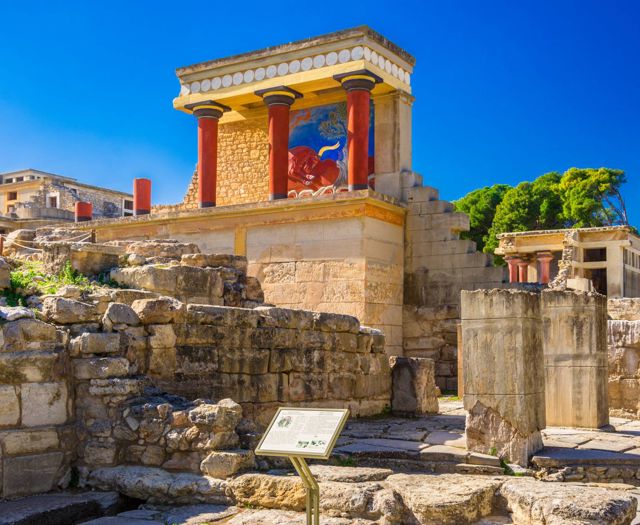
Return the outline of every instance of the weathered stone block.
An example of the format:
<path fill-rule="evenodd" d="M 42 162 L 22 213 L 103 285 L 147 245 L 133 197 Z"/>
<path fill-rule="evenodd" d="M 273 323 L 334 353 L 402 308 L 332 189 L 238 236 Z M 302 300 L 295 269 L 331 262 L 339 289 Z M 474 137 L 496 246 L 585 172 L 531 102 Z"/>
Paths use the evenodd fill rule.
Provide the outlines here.
<path fill-rule="evenodd" d="M 397 357 L 390 357 L 390 362 L 392 373 L 392 398 L 391 407 L 394 412 L 404 414 L 434 414 L 438 412 L 437 388 L 435 382 L 434 360 L 423 358 Z"/>
<path fill-rule="evenodd" d="M 176 342 L 176 335 L 172 325 L 166 324 L 159 324 L 155 325 L 149 325 L 147 329 L 150 335 L 149 340 L 149 345 L 152 349 L 159 348 L 171 348 L 175 346 Z"/>
<path fill-rule="evenodd" d="M 129 373 L 129 361 L 124 358 L 118 358 L 96 357 L 97 358 L 73 359 L 74 374 L 75 378 L 80 380 L 97 379 L 103 379 L 113 377 L 126 377 Z"/>
<path fill-rule="evenodd" d="M 544 411 L 544 388 L 542 335 L 539 295 L 522 290 L 493 290 L 463 291 L 461 300 L 464 381 L 464 405 L 468 412 L 466 425 L 467 449 L 483 453 L 496 452 L 510 461 L 527 466 L 529 457 L 542 446 L 540 431 L 545 426 Z"/>
<path fill-rule="evenodd" d="M 33 352 L 21 352 L 0 354 L 0 383 L 15 384 L 26 382 L 35 382 L 50 381 L 61 378 L 63 374 L 64 367 L 63 363 L 64 355 L 59 353 L 45 352 Z"/>
<path fill-rule="evenodd" d="M 128 304 L 118 303 L 110 303 L 107 308 L 102 321 L 108 320 L 112 325 L 125 324 L 132 326 L 137 326 L 141 321 L 136 313 Z"/>
<path fill-rule="evenodd" d="M 87 354 L 116 354 L 121 352 L 121 337 L 119 333 L 85 333 L 73 339 L 70 343 L 72 355 Z"/>
<path fill-rule="evenodd" d="M 0 426 L 7 426 L 16 425 L 20 418 L 20 405 L 15 386 L 5 385 L 0 385 Z"/>
<path fill-rule="evenodd" d="M 46 319 L 57 324 L 72 324 L 96 321 L 98 318 L 98 311 L 95 305 L 55 296 L 49 296 L 44 298 L 42 312 Z"/>
<path fill-rule="evenodd" d="M 607 365 L 607 341 L 606 297 L 595 293 L 572 291 L 544 290 L 541 295 L 541 313 L 542 319 L 546 385 L 546 419 L 548 425 L 597 428 L 609 424 L 607 385 L 608 378 Z"/>
<path fill-rule="evenodd" d="M 41 454 L 9 458 L 3 458 L 3 497 L 10 497 L 47 492 L 53 489 L 58 481 L 58 475 L 64 456 L 61 452 Z"/>
<path fill-rule="evenodd" d="M 21 386 L 22 425 L 28 427 L 36 426 L 61 424 L 67 422 L 67 401 L 68 395 L 66 383 L 26 383 Z"/>
<path fill-rule="evenodd" d="M 84 463 L 92 467 L 106 466 L 113 465 L 116 459 L 117 449 L 115 443 L 111 442 L 103 442 L 90 440 L 85 444 L 83 452 L 84 454 Z"/>
<path fill-rule="evenodd" d="M 2 443 L 5 454 L 10 456 L 17 455 L 25 455 L 43 452 L 59 448 L 58 432 L 54 429 L 50 428 L 39 430 L 13 430 L 0 433 L 0 442 Z"/>
<path fill-rule="evenodd" d="M 203 460 L 200 465 L 201 472 L 214 478 L 225 479 L 235 474 L 242 469 L 250 468 L 254 466 L 254 455 L 252 451 L 239 449 L 231 451 L 218 451 L 210 452 Z"/>
<path fill-rule="evenodd" d="M 56 330 L 55 326 L 46 323 L 35 319 L 22 318 L 18 320 L 9 322 L 2 327 L 3 345 L 3 351 L 12 352 L 27 350 L 50 350 L 55 348 L 57 340 Z"/>
<path fill-rule="evenodd" d="M 183 309 L 183 304 L 177 300 L 167 297 L 163 297 L 156 299 L 143 299 L 134 301 L 132 307 L 140 319 L 143 324 L 162 324 L 175 322 Z"/>

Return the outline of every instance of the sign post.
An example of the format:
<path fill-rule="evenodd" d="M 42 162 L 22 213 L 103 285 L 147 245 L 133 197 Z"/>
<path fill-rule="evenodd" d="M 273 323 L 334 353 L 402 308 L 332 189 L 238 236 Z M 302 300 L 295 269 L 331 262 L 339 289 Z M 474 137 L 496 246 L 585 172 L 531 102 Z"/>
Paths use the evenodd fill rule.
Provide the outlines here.
<path fill-rule="evenodd" d="M 255 451 L 257 455 L 288 457 L 306 486 L 306 503 L 307 525 L 319 525 L 319 487 L 304 458 L 323 459 L 328 459 L 343 428 L 349 416 L 349 409 L 294 408 L 280 407 L 275 415 Z"/>

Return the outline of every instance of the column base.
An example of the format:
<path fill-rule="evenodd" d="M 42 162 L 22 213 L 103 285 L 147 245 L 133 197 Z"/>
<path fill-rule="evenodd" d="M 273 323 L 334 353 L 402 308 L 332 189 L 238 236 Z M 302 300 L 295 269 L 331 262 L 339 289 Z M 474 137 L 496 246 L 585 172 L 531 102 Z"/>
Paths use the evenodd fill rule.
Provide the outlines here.
<path fill-rule="evenodd" d="M 209 202 L 200 202 L 199 204 L 199 208 L 204 208 L 215 207 L 217 203 L 208 201 Z"/>
<path fill-rule="evenodd" d="M 92 217 L 77 217 L 75 220 L 75 222 L 84 222 L 91 221 L 92 219 Z"/>
<path fill-rule="evenodd" d="M 274 200 L 285 199 L 289 198 L 287 194 L 279 193 L 275 193 L 277 194 L 270 194 L 269 196 L 269 200 Z"/>
<path fill-rule="evenodd" d="M 368 183 L 362 183 L 360 184 L 350 184 L 348 189 L 350 190 L 348 191 L 354 191 L 368 189 L 369 187 Z"/>
<path fill-rule="evenodd" d="M 135 216 L 144 215 L 150 214 L 150 210 L 135 210 Z"/>

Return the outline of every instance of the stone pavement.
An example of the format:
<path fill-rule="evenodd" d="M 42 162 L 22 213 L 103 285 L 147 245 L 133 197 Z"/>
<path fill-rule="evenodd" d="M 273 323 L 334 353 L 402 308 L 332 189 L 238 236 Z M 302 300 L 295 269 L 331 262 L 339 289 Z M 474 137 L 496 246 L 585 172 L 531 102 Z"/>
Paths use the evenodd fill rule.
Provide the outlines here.
<path fill-rule="evenodd" d="M 350 421 L 345 428 L 334 451 L 340 463 L 399 467 L 438 472 L 502 473 L 499 458 L 466 451 L 464 429 L 466 413 L 460 401 L 449 398 L 441 398 L 439 415 L 408 419 L 392 417 Z M 610 431 L 553 427 L 542 431 L 545 448 L 532 459 L 533 467 L 550 471 L 569 469 L 567 481 L 608 481 L 640 484 L 640 422 L 622 418 L 610 418 Z"/>

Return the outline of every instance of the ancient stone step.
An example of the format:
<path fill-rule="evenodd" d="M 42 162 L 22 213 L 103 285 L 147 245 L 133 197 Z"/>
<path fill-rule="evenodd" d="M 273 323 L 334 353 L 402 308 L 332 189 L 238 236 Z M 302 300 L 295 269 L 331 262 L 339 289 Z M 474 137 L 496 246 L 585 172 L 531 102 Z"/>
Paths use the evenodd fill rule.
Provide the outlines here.
<path fill-rule="evenodd" d="M 91 518 L 117 512 L 122 500 L 117 492 L 84 492 L 82 493 L 62 493 L 31 496 L 16 500 L 0 502 L 0 525 L 70 525 Z"/>
<path fill-rule="evenodd" d="M 637 502 L 633 494 L 597 487 L 566 483 L 547 483 L 524 478 L 510 480 L 502 484 L 499 493 L 506 501 L 513 514 L 514 522 L 532 525 L 598 523 L 616 525 L 629 524 L 636 516 Z"/>
<path fill-rule="evenodd" d="M 241 510 L 233 506 L 211 505 L 201 504 L 203 505 L 190 505 L 171 508 L 145 508 L 123 512 L 115 516 L 99 518 L 82 524 L 84 525 L 174 525 L 178 524 L 191 525 L 204 525 L 218 522 L 237 514 Z"/>

